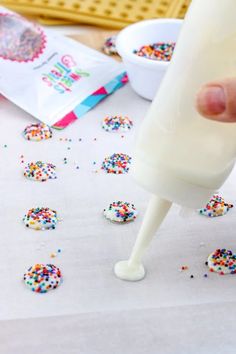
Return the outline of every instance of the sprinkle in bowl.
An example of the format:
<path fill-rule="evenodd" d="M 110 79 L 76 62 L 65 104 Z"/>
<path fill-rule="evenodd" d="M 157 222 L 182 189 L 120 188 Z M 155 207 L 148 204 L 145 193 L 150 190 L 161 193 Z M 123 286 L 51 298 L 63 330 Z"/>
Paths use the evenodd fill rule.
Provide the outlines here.
<path fill-rule="evenodd" d="M 183 21 L 178 19 L 154 19 L 152 20 L 145 20 L 128 26 L 119 33 L 116 43 L 117 51 L 122 58 L 129 77 L 130 83 L 135 92 L 141 96 L 149 100 L 153 99 L 157 91 L 169 65 L 170 61 L 156 60 L 149 59 L 139 56 L 134 52 L 143 46 L 152 45 L 159 42 L 166 43 L 176 43 Z"/>

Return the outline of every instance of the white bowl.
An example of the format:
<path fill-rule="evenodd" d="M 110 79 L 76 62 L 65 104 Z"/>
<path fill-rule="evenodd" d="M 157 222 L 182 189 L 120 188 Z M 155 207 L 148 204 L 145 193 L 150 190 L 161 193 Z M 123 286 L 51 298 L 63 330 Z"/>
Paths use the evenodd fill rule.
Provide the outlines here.
<path fill-rule="evenodd" d="M 152 100 L 156 93 L 169 65 L 169 62 L 151 60 L 134 54 L 134 50 L 139 49 L 141 46 L 151 44 L 158 42 L 176 42 L 180 31 L 183 20 L 173 19 L 155 19 L 151 20 L 145 20 L 131 25 L 122 30 L 117 37 L 116 43 L 117 51 L 122 58 L 132 87 L 139 95 L 147 99 Z"/>

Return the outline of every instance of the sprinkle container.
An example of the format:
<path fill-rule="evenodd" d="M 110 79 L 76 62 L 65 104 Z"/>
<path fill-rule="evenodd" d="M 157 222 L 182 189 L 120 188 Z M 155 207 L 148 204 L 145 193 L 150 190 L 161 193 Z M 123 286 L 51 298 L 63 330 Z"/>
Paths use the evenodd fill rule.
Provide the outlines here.
<path fill-rule="evenodd" d="M 182 25 L 183 21 L 178 19 L 154 19 L 152 20 L 146 20 L 130 25 L 120 32 L 117 38 L 116 45 L 118 53 L 122 58 L 130 80 L 130 83 L 135 92 L 141 96 L 149 100 L 153 99 L 167 70 L 170 62 L 166 61 L 152 60 L 136 55 L 134 51 L 145 45 L 151 45 L 158 42 L 176 42 Z"/>

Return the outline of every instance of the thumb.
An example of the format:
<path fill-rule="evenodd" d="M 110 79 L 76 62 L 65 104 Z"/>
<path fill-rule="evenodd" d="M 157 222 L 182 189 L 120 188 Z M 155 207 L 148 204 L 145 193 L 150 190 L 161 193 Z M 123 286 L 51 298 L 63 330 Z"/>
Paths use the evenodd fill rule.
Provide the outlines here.
<path fill-rule="evenodd" d="M 198 93 L 196 102 L 196 106 L 199 113 L 205 117 L 213 120 L 225 122 L 236 122 L 236 77 L 231 79 L 227 79 L 220 81 L 209 83 L 203 86 Z"/>

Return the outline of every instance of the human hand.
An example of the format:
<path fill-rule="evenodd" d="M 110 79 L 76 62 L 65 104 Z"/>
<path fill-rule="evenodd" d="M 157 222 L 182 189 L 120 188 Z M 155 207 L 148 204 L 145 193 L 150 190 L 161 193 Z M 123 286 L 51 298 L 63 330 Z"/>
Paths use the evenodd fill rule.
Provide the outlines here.
<path fill-rule="evenodd" d="M 209 119 L 224 122 L 236 122 L 236 78 L 230 78 L 223 80 L 209 83 L 203 86 L 198 93 L 196 101 L 196 107 L 199 113 L 205 117 Z"/>

